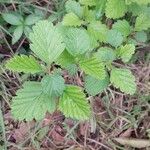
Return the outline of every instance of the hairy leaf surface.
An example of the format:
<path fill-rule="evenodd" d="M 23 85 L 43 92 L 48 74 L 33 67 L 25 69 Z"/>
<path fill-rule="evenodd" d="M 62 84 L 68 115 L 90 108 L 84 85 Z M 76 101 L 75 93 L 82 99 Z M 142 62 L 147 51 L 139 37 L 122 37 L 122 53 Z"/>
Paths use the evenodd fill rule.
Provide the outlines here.
<path fill-rule="evenodd" d="M 75 14 L 79 17 L 81 18 L 83 14 L 83 8 L 79 5 L 81 4 L 73 0 L 68 0 L 65 5 L 66 10 L 68 13 L 72 13 L 71 12 Z"/>
<path fill-rule="evenodd" d="M 122 35 L 126 37 L 127 36 L 131 33 L 131 29 L 132 29 L 128 22 L 125 20 L 118 20 L 117 22 L 113 24 L 113 29 L 115 29 L 119 31 L 121 34 L 122 32 Z"/>
<path fill-rule="evenodd" d="M 65 88 L 65 84 L 64 84 L 65 82 L 63 78 L 59 74 L 53 73 L 55 74 L 49 75 L 44 76 L 44 77 L 41 82 L 42 84 L 44 94 L 45 93 L 51 96 L 52 97 L 60 97 L 58 96 L 62 95 L 63 92 Z"/>
<path fill-rule="evenodd" d="M 135 48 L 134 44 L 127 44 L 124 46 L 120 46 L 122 47 L 118 48 L 117 53 L 118 56 L 122 58 L 123 62 L 128 62 L 130 60 L 132 56 L 135 52 Z"/>
<path fill-rule="evenodd" d="M 96 22 L 91 22 L 88 27 L 88 32 L 95 37 L 95 39 L 100 41 L 101 42 L 106 42 L 107 34 L 108 30 L 106 26 L 107 25 L 102 24 L 101 22 L 95 21 Z"/>
<path fill-rule="evenodd" d="M 30 38 L 31 42 L 30 47 L 33 52 L 42 60 L 48 64 L 50 64 L 58 58 L 59 56 L 63 51 L 65 47 L 64 42 L 63 44 L 63 39 L 56 26 L 52 26 L 54 25 L 52 23 L 47 21 L 48 20 L 42 20 L 44 21 L 39 21 L 33 28 L 33 33 L 30 34 Z"/>
<path fill-rule="evenodd" d="M 68 117 L 75 119 L 81 120 L 85 120 L 89 119 L 89 118 L 91 114 L 90 105 L 88 103 L 87 98 L 86 100 L 85 95 L 81 89 L 81 88 L 77 86 L 76 86 L 71 85 L 67 86 L 62 97 L 60 98 L 59 105 L 59 110 L 61 110 L 67 118 Z"/>
<path fill-rule="evenodd" d="M 112 68 L 110 80 L 113 85 L 117 88 L 120 88 L 121 91 L 126 93 L 129 94 L 133 95 L 135 93 L 136 89 L 135 77 L 132 74 L 130 70 L 126 69 L 122 69 L 114 68 L 113 70 Z"/>
<path fill-rule="evenodd" d="M 76 27 L 77 26 L 81 26 L 82 22 L 82 20 L 80 20 L 78 16 L 71 12 L 71 13 L 66 14 L 63 19 L 63 22 L 62 22 L 64 26 L 72 26 Z"/>
<path fill-rule="evenodd" d="M 15 56 L 9 60 L 7 61 L 6 66 L 7 69 L 18 72 L 30 73 L 34 74 L 35 73 L 41 72 L 42 70 L 42 68 L 35 59 L 34 57 L 30 56 L 29 57 L 25 55 L 16 56 L 18 55 Z"/>
<path fill-rule="evenodd" d="M 57 60 L 57 63 L 63 67 L 66 67 L 70 65 L 70 64 L 74 64 L 75 62 L 75 60 L 73 56 L 69 53 L 67 53 L 69 52 L 65 50 L 59 57 Z"/>
<path fill-rule="evenodd" d="M 127 8 L 124 0 L 107 0 L 106 7 L 106 11 L 105 9 L 106 13 L 106 16 L 109 18 L 113 18 L 114 19 L 119 18 L 124 16 L 127 10 Z"/>
<path fill-rule="evenodd" d="M 106 62 L 111 62 L 116 59 L 116 54 L 114 50 L 108 47 L 102 47 L 99 49 L 98 50 L 95 54 L 95 56 L 98 60 L 108 63 Z"/>
<path fill-rule="evenodd" d="M 107 42 L 111 45 L 115 47 L 117 47 L 121 45 L 123 41 L 123 37 L 121 33 L 118 31 L 114 29 L 110 30 L 107 32 Z"/>
<path fill-rule="evenodd" d="M 105 73 L 105 68 L 103 63 L 99 61 L 98 60 L 97 58 L 93 57 L 92 58 L 81 60 L 79 63 L 80 68 L 87 74 L 92 76 L 96 78 L 97 79 L 102 79 L 100 80 L 104 79 L 106 74 Z"/>
<path fill-rule="evenodd" d="M 93 96 L 94 96 L 100 93 L 104 90 L 106 89 L 109 84 L 109 76 L 108 75 L 104 78 L 106 79 L 100 80 L 99 80 L 95 78 L 94 78 L 91 76 L 86 76 L 85 79 L 85 88 L 88 94 L 92 95 Z"/>
<path fill-rule="evenodd" d="M 150 28 L 150 15 L 146 14 L 140 14 L 136 19 L 135 26 L 135 30 L 137 31 L 148 30 L 146 29 Z"/>
<path fill-rule="evenodd" d="M 43 89 L 40 82 L 31 82 L 26 82 L 23 84 L 23 88 L 18 90 L 15 97 L 13 98 L 12 109 L 12 113 L 15 118 L 19 120 L 24 120 L 30 121 L 35 118 L 36 120 L 40 120 L 44 118 L 46 112 L 53 112 L 55 109 L 56 108 L 54 99 L 48 95 L 43 93 Z"/>
<path fill-rule="evenodd" d="M 82 29 L 74 28 L 70 28 L 65 32 L 67 32 L 65 36 L 65 42 L 67 51 L 72 55 L 75 56 L 83 54 L 89 50 L 90 50 L 91 47 L 89 35 L 88 35 L 86 30 Z"/>

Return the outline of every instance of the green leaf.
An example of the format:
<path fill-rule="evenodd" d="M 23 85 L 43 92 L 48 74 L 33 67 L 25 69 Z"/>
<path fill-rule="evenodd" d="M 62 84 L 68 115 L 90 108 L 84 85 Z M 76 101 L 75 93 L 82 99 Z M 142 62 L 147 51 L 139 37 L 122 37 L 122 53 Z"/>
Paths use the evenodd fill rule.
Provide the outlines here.
<path fill-rule="evenodd" d="M 89 35 L 87 34 L 86 30 L 82 29 L 74 28 L 69 28 L 66 32 L 65 39 L 64 43 L 65 41 L 67 51 L 72 55 L 75 56 L 83 54 L 89 50 L 90 50 L 91 47 Z"/>
<path fill-rule="evenodd" d="M 25 20 L 24 24 L 27 25 L 32 25 L 39 21 L 41 18 L 41 16 L 38 16 L 34 14 L 30 14 L 32 15 L 28 15 L 25 19 Z"/>
<path fill-rule="evenodd" d="M 100 21 L 96 21 L 91 23 L 90 23 L 88 27 L 88 32 L 95 37 L 95 39 L 100 41 L 101 42 L 106 42 L 107 34 L 108 30 L 106 26 L 107 25 L 102 24 Z"/>
<path fill-rule="evenodd" d="M 71 64 L 67 66 L 66 69 L 68 71 L 69 75 L 73 76 L 74 75 L 78 72 L 78 68 L 76 64 Z"/>
<path fill-rule="evenodd" d="M 35 58 L 30 55 L 29 57 L 25 55 L 16 56 L 18 55 L 15 56 L 9 60 L 7 61 L 6 66 L 7 69 L 18 72 L 30 73 L 34 74 L 35 73 L 42 72 L 42 68 L 35 59 Z"/>
<path fill-rule="evenodd" d="M 106 62 L 111 62 L 116 59 L 116 54 L 114 50 L 108 47 L 102 47 L 99 49 L 98 50 L 95 54 L 95 56 L 98 60 L 108 63 Z"/>
<path fill-rule="evenodd" d="M 29 36 L 32 31 L 32 30 L 29 26 L 25 26 L 24 29 L 24 33 L 27 38 L 29 38 Z"/>
<path fill-rule="evenodd" d="M 136 18 L 135 27 L 135 31 L 139 31 L 148 30 L 146 29 L 150 28 L 150 15 L 146 14 L 142 14 L 140 15 Z"/>
<path fill-rule="evenodd" d="M 36 120 L 40 120 L 44 118 L 45 114 L 47 111 L 51 113 L 52 112 L 55 110 L 56 106 L 54 99 L 53 99 L 48 95 L 44 94 L 43 91 L 41 84 L 42 83 L 36 82 L 26 82 L 23 84 L 23 88 L 18 90 L 16 94 L 17 96 L 14 97 L 12 101 L 13 101 L 12 106 L 12 113 L 15 118 L 19 120 L 23 120 L 30 121 L 35 118 Z"/>
<path fill-rule="evenodd" d="M 65 4 L 65 6 L 67 13 L 71 13 L 71 12 L 75 14 L 79 17 L 82 18 L 83 14 L 83 9 L 78 2 L 77 2 L 73 0 L 68 0 Z"/>
<path fill-rule="evenodd" d="M 20 14 L 14 13 L 3 13 L 2 16 L 4 20 L 8 23 L 12 25 L 22 25 L 23 23 L 23 18 Z"/>
<path fill-rule="evenodd" d="M 104 12 L 106 5 L 107 0 L 99 0 L 101 1 L 97 0 L 96 1 L 96 9 L 102 13 L 104 13 Z"/>
<path fill-rule="evenodd" d="M 130 0 L 137 3 L 140 5 L 144 5 L 143 4 L 145 5 L 150 3 L 150 0 Z"/>
<path fill-rule="evenodd" d="M 91 50 L 89 51 L 91 51 L 97 47 L 99 46 L 99 44 L 97 40 L 94 35 L 95 34 L 93 34 L 88 31 L 88 36 L 89 34 L 90 40 Z"/>
<path fill-rule="evenodd" d="M 113 24 L 113 29 L 115 29 L 121 33 L 122 33 L 123 36 L 128 37 L 126 36 L 130 35 L 132 29 L 129 23 L 130 22 L 128 22 L 125 20 L 118 20 L 117 22 Z"/>
<path fill-rule="evenodd" d="M 95 6 L 96 5 L 96 1 L 94 0 L 79 0 L 79 1 L 82 5 L 91 6 Z"/>
<path fill-rule="evenodd" d="M 63 112 L 66 117 L 68 117 L 79 120 L 88 120 L 91 114 L 90 105 L 88 103 L 87 99 L 85 98 L 85 94 L 83 92 L 80 87 L 76 86 L 70 86 L 72 85 L 68 86 L 67 86 L 62 97 L 60 98 L 59 105 L 59 110 Z"/>
<path fill-rule="evenodd" d="M 66 69 L 69 73 L 70 75 L 74 75 L 77 71 L 78 69 L 76 63 L 75 58 L 65 50 L 59 57 L 57 60 L 57 62 L 60 66 L 61 64 L 61 67 Z"/>
<path fill-rule="evenodd" d="M 105 68 L 103 63 L 97 60 L 97 58 L 93 57 L 91 58 L 85 59 L 80 61 L 79 64 L 80 67 L 86 74 L 91 75 L 91 76 L 97 78 L 95 79 L 100 79 L 100 80 L 104 79 L 106 74 L 105 73 Z"/>
<path fill-rule="evenodd" d="M 115 47 L 117 47 L 121 45 L 123 41 L 123 37 L 121 33 L 119 31 L 112 29 L 113 30 L 109 30 L 107 33 L 107 42 L 111 45 Z"/>
<path fill-rule="evenodd" d="M 12 44 L 15 44 L 21 37 L 23 33 L 23 26 L 17 26 L 17 27 L 14 31 L 12 39 Z"/>
<path fill-rule="evenodd" d="M 45 93 L 51 96 L 52 97 L 57 97 L 61 96 L 65 88 L 65 84 L 64 84 L 65 82 L 61 75 L 54 73 L 56 74 L 48 75 L 44 76 L 41 82 L 42 84 L 44 94 Z"/>
<path fill-rule="evenodd" d="M 52 26 L 54 25 L 52 23 L 45 20 L 41 21 L 39 21 L 33 28 L 33 33 L 29 33 L 31 34 L 29 36 L 32 43 L 30 45 L 31 50 L 42 60 L 48 64 L 50 64 L 58 58 L 65 48 L 65 44 L 63 43 L 63 39 L 56 26 Z"/>
<path fill-rule="evenodd" d="M 138 45 L 137 41 L 136 40 L 132 38 L 128 38 L 127 44 L 134 44 L 135 46 Z"/>
<path fill-rule="evenodd" d="M 100 80 L 96 79 L 91 76 L 86 76 L 85 79 L 85 88 L 88 94 L 92 95 L 93 96 L 94 96 L 102 92 L 104 91 L 102 90 L 104 90 L 108 87 L 109 83 L 109 76 L 108 75 L 104 78 L 106 79 Z"/>
<path fill-rule="evenodd" d="M 119 18 L 124 16 L 127 10 L 127 8 L 124 0 L 108 0 L 106 4 L 106 11 L 105 9 L 106 17 L 109 18 L 113 18 L 114 19 Z"/>
<path fill-rule="evenodd" d="M 113 70 L 112 68 L 110 80 L 113 85 L 117 88 L 120 88 L 121 91 L 126 93 L 132 95 L 135 93 L 136 89 L 135 77 L 132 74 L 130 70 L 126 69 L 122 69 L 114 68 Z"/>
<path fill-rule="evenodd" d="M 67 67 L 68 65 L 76 63 L 75 62 L 74 57 L 71 55 L 65 50 L 59 57 L 57 60 L 57 63 L 63 67 Z"/>
<path fill-rule="evenodd" d="M 146 42 L 148 38 L 146 32 L 142 31 L 138 32 L 136 32 L 135 37 L 136 41 L 139 42 L 145 43 Z"/>
<path fill-rule="evenodd" d="M 123 61 L 124 62 L 126 63 L 127 62 L 131 59 L 132 56 L 135 52 L 135 48 L 134 44 L 126 44 L 125 46 L 121 46 L 121 47 L 117 49 L 117 53 L 118 57 L 120 57 Z"/>
<path fill-rule="evenodd" d="M 89 9 L 88 6 L 82 7 L 84 8 L 83 11 L 83 15 L 84 13 L 83 17 L 85 21 L 89 23 L 95 21 L 96 21 L 96 11 L 94 10 Z"/>
<path fill-rule="evenodd" d="M 135 16 L 139 15 L 147 9 L 147 6 L 143 5 L 139 5 L 136 3 L 131 3 L 128 7 L 128 11 L 133 13 L 131 14 L 134 16 Z"/>
<path fill-rule="evenodd" d="M 63 19 L 63 22 L 62 22 L 64 26 L 72 26 L 76 27 L 77 26 L 81 26 L 81 25 L 83 21 L 79 19 L 79 17 L 75 15 L 75 14 L 71 12 L 71 13 L 66 14 Z"/>

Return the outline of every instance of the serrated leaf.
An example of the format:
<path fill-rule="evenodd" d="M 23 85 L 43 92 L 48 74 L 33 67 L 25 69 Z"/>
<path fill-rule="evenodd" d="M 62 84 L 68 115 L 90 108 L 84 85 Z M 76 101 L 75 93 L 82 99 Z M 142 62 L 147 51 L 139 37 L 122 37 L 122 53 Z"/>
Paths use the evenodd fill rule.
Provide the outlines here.
<path fill-rule="evenodd" d="M 31 42 L 30 47 L 33 52 L 42 60 L 48 64 L 50 64 L 58 58 L 61 53 L 62 53 L 65 48 L 65 44 L 63 43 L 63 39 L 56 26 L 52 26 L 54 25 L 52 23 L 47 21 L 48 20 L 42 20 L 44 21 L 40 21 L 34 26 L 33 27 L 33 33 L 30 33 L 29 37 L 30 37 Z"/>
<path fill-rule="evenodd" d="M 74 28 L 70 28 L 66 31 L 66 35 L 64 32 L 65 36 L 65 38 L 64 43 L 65 41 L 67 51 L 72 55 L 75 56 L 83 54 L 89 50 L 91 49 L 89 48 L 91 48 L 89 35 L 88 35 L 86 30 L 82 29 Z"/>
<path fill-rule="evenodd" d="M 15 44 L 21 37 L 23 33 L 23 26 L 18 26 L 14 31 L 12 39 L 12 44 Z"/>
<path fill-rule="evenodd" d="M 23 120 L 30 121 L 33 119 L 40 120 L 44 118 L 46 112 L 50 112 L 50 113 L 54 111 L 56 107 L 56 105 L 54 99 L 48 95 L 47 95 L 43 93 L 43 89 L 40 82 L 26 82 L 23 84 L 23 88 L 18 90 L 16 94 L 17 96 L 14 97 L 12 101 L 13 101 L 12 106 L 12 113 L 15 118 L 19 120 Z"/>
<path fill-rule="evenodd" d="M 2 16 L 4 20 L 8 23 L 12 25 L 22 25 L 23 23 L 23 18 L 20 14 L 14 13 L 3 13 Z"/>
<path fill-rule="evenodd" d="M 134 44 L 126 44 L 125 46 L 121 46 L 121 47 L 117 49 L 117 53 L 118 57 L 120 57 L 123 61 L 124 62 L 126 63 L 127 62 L 131 59 L 132 56 L 135 52 L 135 48 Z"/>
<path fill-rule="evenodd" d="M 92 95 L 93 96 L 94 96 L 100 93 L 108 87 L 109 83 L 109 76 L 108 75 L 104 78 L 106 79 L 100 80 L 96 79 L 91 76 L 86 76 L 85 79 L 85 88 L 88 94 Z"/>
<path fill-rule="evenodd" d="M 136 18 L 135 27 L 135 31 L 139 31 L 146 30 L 149 28 L 150 28 L 150 15 L 146 14 L 141 14 Z"/>
<path fill-rule="evenodd" d="M 95 57 L 99 60 L 107 63 L 108 61 L 109 63 L 116 59 L 116 54 L 114 50 L 108 47 L 101 47 L 101 49 L 100 47 L 96 53 L 95 52 Z"/>
<path fill-rule="evenodd" d="M 116 59 L 116 54 L 114 50 L 108 47 L 102 47 L 99 49 L 98 50 L 94 55 L 98 60 L 102 61 L 108 63 L 106 62 L 111 62 Z"/>
<path fill-rule="evenodd" d="M 148 38 L 146 32 L 142 31 L 138 32 L 136 32 L 135 37 L 136 41 L 139 42 L 143 42 L 143 43 L 147 41 Z"/>
<path fill-rule="evenodd" d="M 100 21 L 96 21 L 91 23 L 90 23 L 88 27 L 88 32 L 95 37 L 95 39 L 100 41 L 101 42 L 106 42 L 107 34 L 108 30 L 106 26 L 107 25 L 102 24 Z"/>
<path fill-rule="evenodd" d="M 117 88 L 120 88 L 121 91 L 126 93 L 132 95 L 135 93 L 136 89 L 135 77 L 132 74 L 130 70 L 126 69 L 122 69 L 114 68 L 113 70 L 112 68 L 110 79 L 111 83 Z"/>
<path fill-rule="evenodd" d="M 68 14 L 69 13 L 71 12 L 75 14 L 79 17 L 82 18 L 83 14 L 83 9 L 78 2 L 77 2 L 73 0 L 69 0 L 65 3 L 65 7 Z"/>
<path fill-rule="evenodd" d="M 69 52 L 65 50 L 64 52 L 63 50 L 63 52 L 59 57 L 57 60 L 57 63 L 63 67 L 67 67 L 68 65 L 76 63 L 75 62 L 74 57 L 68 53 Z"/>
<path fill-rule="evenodd" d="M 121 33 L 122 33 L 122 35 L 126 37 L 126 36 L 130 35 L 131 31 L 131 27 L 129 23 L 130 22 L 128 22 L 125 20 L 118 20 L 117 22 L 113 24 L 113 29 L 115 29 Z"/>
<path fill-rule="evenodd" d="M 34 14 L 30 14 L 32 15 L 28 15 L 25 19 L 25 20 L 24 24 L 27 25 L 32 25 L 39 21 L 41 18 L 41 16 L 38 16 Z"/>
<path fill-rule="evenodd" d="M 65 26 L 72 26 L 76 27 L 77 26 L 81 26 L 81 25 L 83 21 L 79 19 L 79 17 L 75 15 L 75 14 L 71 12 L 71 13 L 66 14 L 63 19 L 62 24 Z"/>
<path fill-rule="evenodd" d="M 66 117 L 68 117 L 79 120 L 85 120 L 89 119 L 89 118 L 91 114 L 90 105 L 88 103 L 87 99 L 85 98 L 85 94 L 83 92 L 80 87 L 76 86 L 68 85 L 70 86 L 67 86 L 62 97 L 60 98 L 59 105 L 59 110 L 63 112 Z"/>
<path fill-rule="evenodd" d="M 128 38 L 127 44 L 134 44 L 135 46 L 138 45 L 137 41 L 136 40 L 132 38 Z"/>
<path fill-rule="evenodd" d="M 43 92 L 51 96 L 52 97 L 57 97 L 61 96 L 65 88 L 65 84 L 64 84 L 65 82 L 61 75 L 54 73 L 56 74 L 48 75 L 44 76 L 41 82 L 43 88 Z"/>
<path fill-rule="evenodd" d="M 14 57 L 7 61 L 6 66 L 7 69 L 18 72 L 30 73 L 34 74 L 35 73 L 41 72 L 42 70 L 42 68 L 35 59 L 35 58 L 30 55 L 29 57 L 25 55 L 16 56 L 18 55 L 14 56 Z"/>
<path fill-rule="evenodd" d="M 67 66 L 66 69 L 68 71 L 69 75 L 73 76 L 74 75 L 78 72 L 78 68 L 76 64 L 71 64 Z"/>
<path fill-rule="evenodd" d="M 59 57 L 57 60 L 57 62 L 60 66 L 61 64 L 61 67 L 66 69 L 69 73 L 70 75 L 74 75 L 77 71 L 78 69 L 76 63 L 75 65 L 76 61 L 75 63 L 75 58 L 71 55 L 65 50 Z"/>
<path fill-rule="evenodd" d="M 123 41 L 123 37 L 121 33 L 119 31 L 112 29 L 113 30 L 109 30 L 107 33 L 107 42 L 111 45 L 115 47 L 117 47 L 121 45 Z"/>
<path fill-rule="evenodd" d="M 103 63 L 97 60 L 97 58 L 93 57 L 91 58 L 85 59 L 80 61 L 79 64 L 79 66 L 86 74 L 91 75 L 91 76 L 96 78 L 97 79 L 101 79 L 101 80 L 105 78 L 106 74 L 105 71 L 105 67 Z"/>
<path fill-rule="evenodd" d="M 88 6 L 84 6 L 86 7 L 82 7 L 84 8 L 83 11 L 83 17 L 85 21 L 90 23 L 91 22 L 96 21 L 96 11 L 94 10 L 89 9 L 89 7 Z"/>
<path fill-rule="evenodd" d="M 88 33 L 88 34 L 90 38 L 91 51 L 97 47 L 99 46 L 99 44 L 97 40 L 93 34 L 89 32 Z"/>
<path fill-rule="evenodd" d="M 135 16 L 139 15 L 147 9 L 147 6 L 143 5 L 139 5 L 136 3 L 131 3 L 128 7 L 128 11 L 133 13 L 131 14 L 134 16 Z"/>
<path fill-rule="evenodd" d="M 105 9 L 106 16 L 107 18 L 111 18 L 116 19 L 124 16 L 127 10 L 127 8 L 124 0 L 108 0 L 106 4 L 106 11 Z"/>
<path fill-rule="evenodd" d="M 95 6 L 96 5 L 96 1 L 94 0 L 79 0 L 79 1 L 82 5 L 91 6 Z"/>

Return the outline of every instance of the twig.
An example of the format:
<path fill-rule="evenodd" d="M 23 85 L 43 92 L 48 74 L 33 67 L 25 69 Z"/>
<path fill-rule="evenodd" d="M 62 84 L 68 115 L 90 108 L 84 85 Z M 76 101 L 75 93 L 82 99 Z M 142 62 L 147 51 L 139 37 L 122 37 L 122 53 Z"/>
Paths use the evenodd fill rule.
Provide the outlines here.
<path fill-rule="evenodd" d="M 88 138 L 87 139 L 88 141 L 93 142 L 109 150 L 113 150 L 111 148 L 105 145 L 104 144 L 92 139 Z"/>

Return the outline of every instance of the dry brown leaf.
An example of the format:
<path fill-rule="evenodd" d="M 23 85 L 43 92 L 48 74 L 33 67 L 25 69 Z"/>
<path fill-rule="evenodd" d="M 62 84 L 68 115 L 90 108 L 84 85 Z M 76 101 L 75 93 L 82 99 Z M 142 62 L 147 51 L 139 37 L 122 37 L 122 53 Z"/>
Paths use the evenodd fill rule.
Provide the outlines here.
<path fill-rule="evenodd" d="M 128 129 L 122 133 L 121 133 L 120 137 L 125 138 L 129 138 L 130 137 L 133 130 L 134 129 L 130 128 Z"/>
<path fill-rule="evenodd" d="M 149 140 L 139 139 L 135 139 L 131 138 L 133 139 L 127 138 L 115 138 L 113 139 L 122 145 L 125 145 L 130 146 L 136 148 L 141 148 L 150 147 L 150 138 Z"/>

